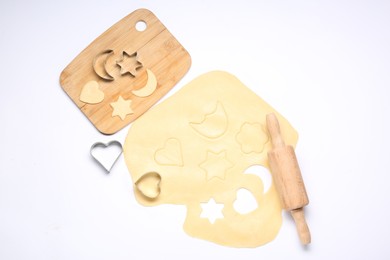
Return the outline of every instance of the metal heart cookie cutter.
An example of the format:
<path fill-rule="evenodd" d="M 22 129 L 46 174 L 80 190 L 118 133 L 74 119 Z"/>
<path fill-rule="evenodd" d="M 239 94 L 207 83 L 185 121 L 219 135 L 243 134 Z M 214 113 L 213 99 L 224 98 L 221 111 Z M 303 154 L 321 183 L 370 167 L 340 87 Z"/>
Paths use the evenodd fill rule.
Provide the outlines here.
<path fill-rule="evenodd" d="M 114 140 L 107 143 L 97 142 L 92 145 L 90 149 L 90 153 L 93 159 L 106 170 L 107 173 L 111 173 L 110 172 L 116 162 L 119 158 L 122 153 L 123 150 L 122 145 L 119 141 Z M 117 152 L 108 150 L 104 151 L 104 149 L 109 148 L 111 147 L 118 147 L 119 149 Z M 101 149 L 101 153 L 97 154 L 96 152 L 100 147 Z"/>
<path fill-rule="evenodd" d="M 159 173 L 155 172 L 148 172 L 140 177 L 134 184 L 137 192 L 138 192 L 143 195 L 146 199 L 150 200 L 154 200 L 157 199 L 161 192 L 161 176 Z"/>

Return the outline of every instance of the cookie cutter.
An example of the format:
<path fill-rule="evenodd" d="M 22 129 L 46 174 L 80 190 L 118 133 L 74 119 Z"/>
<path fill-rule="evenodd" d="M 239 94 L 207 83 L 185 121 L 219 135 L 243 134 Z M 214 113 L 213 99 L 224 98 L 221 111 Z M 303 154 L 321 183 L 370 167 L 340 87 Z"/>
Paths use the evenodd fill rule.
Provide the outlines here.
<path fill-rule="evenodd" d="M 121 58 L 120 60 L 116 61 L 116 65 L 120 67 L 121 68 L 120 73 L 122 75 L 129 74 L 134 77 L 138 76 L 137 75 L 137 70 L 143 67 L 142 63 L 138 60 L 138 56 L 137 52 L 130 54 L 125 51 L 122 51 Z M 130 69 L 125 67 L 119 63 L 121 63 L 124 62 L 126 58 L 133 59 L 135 61 L 133 65 Z"/>
<path fill-rule="evenodd" d="M 160 174 L 156 172 L 152 171 L 145 174 L 140 177 L 134 184 L 135 187 L 138 192 L 147 199 L 151 201 L 157 199 L 161 192 L 161 181 L 162 179 Z M 152 179 L 152 183 L 149 182 L 149 189 L 145 189 L 142 187 L 142 183 L 148 181 L 148 179 Z"/>
<path fill-rule="evenodd" d="M 110 49 L 109 49 L 101 52 L 96 55 L 93 61 L 93 68 L 95 73 L 101 78 L 108 81 L 114 81 L 114 77 L 111 75 L 109 73 L 106 68 L 108 57 L 115 53 L 114 52 L 114 51 Z M 104 61 L 103 66 L 104 71 L 106 75 L 101 75 L 101 73 L 98 73 L 97 69 L 96 68 L 97 64 L 96 64 L 98 59 L 103 55 L 107 55 L 107 56 Z"/>
<path fill-rule="evenodd" d="M 121 143 L 118 141 L 114 140 L 107 143 L 99 142 L 94 143 L 91 147 L 90 149 L 90 153 L 93 159 L 106 170 L 107 173 L 110 173 L 111 170 L 123 152 L 123 148 Z M 120 149 L 120 151 L 110 166 L 104 165 L 93 153 L 94 149 L 98 147 L 107 148 L 113 145 L 118 146 Z"/>

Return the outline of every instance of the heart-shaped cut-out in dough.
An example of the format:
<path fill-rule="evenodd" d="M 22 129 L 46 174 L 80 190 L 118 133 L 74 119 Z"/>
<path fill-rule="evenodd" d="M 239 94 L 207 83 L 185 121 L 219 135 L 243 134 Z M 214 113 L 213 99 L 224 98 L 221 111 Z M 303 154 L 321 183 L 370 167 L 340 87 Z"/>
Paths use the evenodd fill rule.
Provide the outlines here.
<path fill-rule="evenodd" d="M 160 188 L 161 178 L 160 174 L 159 174 L 155 172 L 149 172 L 140 177 L 135 183 L 135 186 L 140 193 L 147 198 L 152 200 L 157 198 L 160 194 L 161 190 Z"/>
<path fill-rule="evenodd" d="M 237 191 L 236 198 L 235 202 L 234 202 L 233 206 L 236 211 L 241 214 L 247 214 L 257 209 L 258 205 L 256 200 L 253 194 L 248 190 L 244 188 L 242 188 Z"/>
<path fill-rule="evenodd" d="M 108 144 L 104 143 L 98 142 L 92 145 L 90 151 L 91 156 L 109 173 L 115 163 L 119 158 L 122 153 L 122 146 L 120 142 L 114 140 L 107 143 Z"/>
<path fill-rule="evenodd" d="M 101 90 L 99 85 L 98 82 L 94 81 L 88 81 L 84 86 L 82 90 L 79 98 L 82 102 L 90 104 L 96 104 L 102 102 L 104 99 L 104 92 Z"/>
<path fill-rule="evenodd" d="M 181 145 L 180 141 L 174 138 L 169 138 L 165 143 L 164 147 L 160 149 L 157 150 L 154 157 L 156 162 L 162 165 L 179 166 L 183 166 L 183 162 L 182 155 Z"/>

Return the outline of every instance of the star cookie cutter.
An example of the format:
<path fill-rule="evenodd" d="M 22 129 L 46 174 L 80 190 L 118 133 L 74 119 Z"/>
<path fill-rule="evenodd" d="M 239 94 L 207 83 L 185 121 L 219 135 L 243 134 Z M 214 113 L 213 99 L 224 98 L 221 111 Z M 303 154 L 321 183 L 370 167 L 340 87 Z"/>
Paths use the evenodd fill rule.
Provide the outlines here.
<path fill-rule="evenodd" d="M 120 73 L 122 76 L 126 74 L 130 74 L 132 77 L 136 77 L 137 75 L 137 70 L 143 67 L 142 63 L 138 60 L 138 56 L 137 52 L 135 52 L 131 54 L 129 54 L 125 51 L 123 51 L 121 55 L 121 59 L 117 61 L 116 60 L 117 67 L 118 65 L 121 69 L 120 68 Z M 131 64 L 129 65 L 128 63 L 130 60 Z"/>

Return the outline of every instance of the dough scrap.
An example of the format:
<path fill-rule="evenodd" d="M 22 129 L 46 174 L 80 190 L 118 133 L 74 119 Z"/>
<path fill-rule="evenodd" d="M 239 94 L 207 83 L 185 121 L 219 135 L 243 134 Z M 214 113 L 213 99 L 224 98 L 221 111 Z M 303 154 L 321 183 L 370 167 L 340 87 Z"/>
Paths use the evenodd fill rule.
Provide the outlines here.
<path fill-rule="evenodd" d="M 97 104 L 103 101 L 105 96 L 104 92 L 100 89 L 100 85 L 95 81 L 88 81 L 84 86 L 80 94 L 79 100 L 85 103 L 92 104 Z"/>
<path fill-rule="evenodd" d="M 129 130 L 124 146 L 125 160 L 134 182 L 147 173 L 156 172 L 161 176 L 160 193 L 154 200 L 146 198 L 138 190 L 134 189 L 137 201 L 142 205 L 151 206 L 162 204 L 171 204 L 186 205 L 187 213 L 183 229 L 191 236 L 231 247 L 256 247 L 269 242 L 276 237 L 282 222 L 281 205 L 273 183 L 266 193 L 263 192 L 263 182 L 258 176 L 244 173 L 247 168 L 253 165 L 261 165 L 269 169 L 267 158 L 267 153 L 271 147 L 265 125 L 266 114 L 273 112 L 278 116 L 282 134 L 286 142 L 295 146 L 298 138 L 297 133 L 283 117 L 230 73 L 215 71 L 200 76 L 185 86 L 175 94 L 147 112 L 135 122 Z M 234 209 L 237 193 L 242 187 L 252 193 L 258 205 L 256 209 L 246 214 L 240 214 Z M 202 217 L 202 205 L 212 200 L 219 205 L 223 204 L 222 212 L 223 218 L 217 217 L 213 223 Z M 261 147 L 255 147 L 252 141 Z"/>
<path fill-rule="evenodd" d="M 109 103 L 113 110 L 112 117 L 119 116 L 123 122 L 127 115 L 132 114 L 134 113 L 131 106 L 132 106 L 132 101 L 131 99 L 127 100 L 123 99 L 123 97 L 121 96 L 119 96 L 117 101 Z"/>

